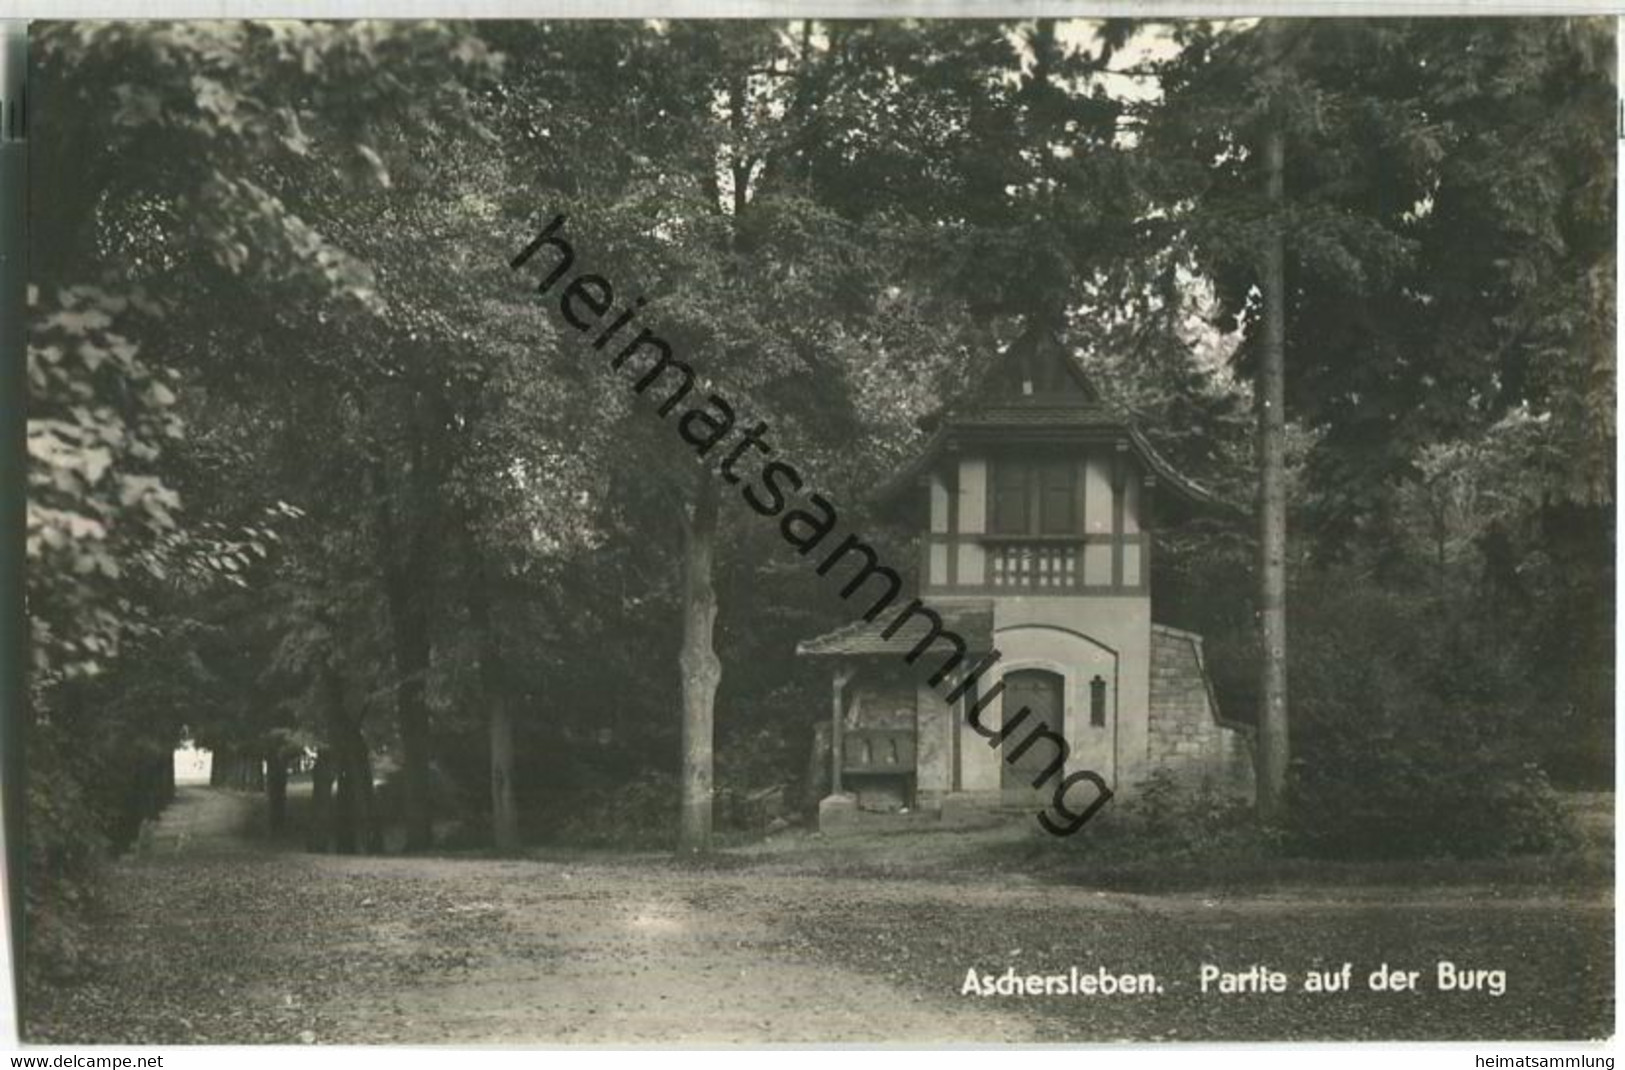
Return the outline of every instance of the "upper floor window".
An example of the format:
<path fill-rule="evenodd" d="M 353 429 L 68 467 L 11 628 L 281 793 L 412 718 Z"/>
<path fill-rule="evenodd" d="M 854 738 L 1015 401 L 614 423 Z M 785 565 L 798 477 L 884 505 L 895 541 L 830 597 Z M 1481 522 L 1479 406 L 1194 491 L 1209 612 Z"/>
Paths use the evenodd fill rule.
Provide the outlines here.
<path fill-rule="evenodd" d="M 991 531 L 995 534 L 1020 535 L 1065 535 L 1077 533 L 1080 529 L 1076 498 L 1077 486 L 1077 464 L 1071 460 L 1032 462 L 998 460 L 993 465 Z"/>
<path fill-rule="evenodd" d="M 991 531 L 1002 534 L 1027 534 L 1029 505 L 1027 485 L 1029 472 L 1027 466 L 1018 463 L 998 462 L 993 467 L 993 502 Z"/>

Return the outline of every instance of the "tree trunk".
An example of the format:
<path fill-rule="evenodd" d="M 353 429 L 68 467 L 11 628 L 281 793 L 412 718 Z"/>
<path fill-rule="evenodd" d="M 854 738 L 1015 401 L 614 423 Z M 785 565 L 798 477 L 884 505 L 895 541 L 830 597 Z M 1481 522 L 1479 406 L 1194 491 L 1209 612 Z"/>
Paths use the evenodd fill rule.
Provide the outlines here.
<path fill-rule="evenodd" d="M 164 806 L 163 790 L 166 778 L 162 765 L 164 758 L 173 759 L 168 755 L 158 756 L 144 754 L 136 762 L 129 799 L 129 809 L 136 817 L 135 828 L 139 828 L 140 821 L 157 818 Z"/>
<path fill-rule="evenodd" d="M 329 823 L 331 849 L 348 854 L 378 850 L 375 827 L 370 754 L 358 720 L 350 715 L 344 704 L 343 679 L 336 665 L 330 662 L 322 668 L 325 706 L 326 732 L 330 747 L 322 752 L 322 761 L 332 755 L 331 772 L 336 788 Z"/>
<path fill-rule="evenodd" d="M 514 747 L 512 723 L 505 697 L 499 695 L 489 702 L 489 730 L 492 802 L 492 833 L 494 850 L 504 853 L 516 852 L 520 845 L 517 808 L 513 785 Z"/>
<path fill-rule="evenodd" d="M 376 509 L 377 551 L 381 562 L 394 656 L 397 719 L 402 748 L 402 782 L 407 851 L 422 850 L 433 845 L 429 794 L 430 724 L 426 693 L 431 654 L 429 598 L 435 566 L 435 474 L 430 464 L 428 423 L 432 417 L 430 401 L 419 392 L 413 396 L 405 472 L 406 508 L 397 511 L 381 461 L 375 460 L 369 469 Z M 403 513 L 405 531 L 399 525 Z"/>
<path fill-rule="evenodd" d="M 217 751 L 215 761 L 219 774 L 218 785 L 233 790 L 241 790 L 246 779 L 245 768 L 245 760 L 235 747 Z"/>
<path fill-rule="evenodd" d="M 217 746 L 212 749 L 211 755 L 210 778 L 209 783 L 211 787 L 222 787 L 227 785 L 232 763 L 231 751 L 227 748 L 222 746 Z"/>
<path fill-rule="evenodd" d="M 176 785 L 173 753 L 164 756 L 164 763 L 161 769 L 162 782 L 161 787 L 161 806 L 166 807 L 175 800 L 176 792 Z"/>
<path fill-rule="evenodd" d="M 507 684 L 498 635 L 492 624 L 487 577 L 471 518 L 464 523 L 465 589 L 471 630 L 475 639 L 483 696 L 487 708 L 489 737 L 492 844 L 497 852 L 512 853 L 519 848 L 518 818 L 513 779 L 514 756 L 513 729 L 508 702 Z"/>
<path fill-rule="evenodd" d="M 1263 279 L 1264 317 L 1262 350 L 1258 373 L 1258 442 L 1260 466 L 1260 617 L 1262 648 L 1257 756 L 1259 814 L 1267 822 L 1282 817 L 1290 756 L 1288 730 L 1286 603 L 1286 526 L 1284 365 L 1286 289 L 1284 275 L 1284 135 L 1278 122 L 1266 134 L 1264 147 L 1270 232 L 1267 240 Z"/>
<path fill-rule="evenodd" d="M 330 850 L 334 840 L 333 817 L 333 794 L 335 771 L 331 749 L 325 746 L 320 748 L 312 772 L 312 802 L 309 826 L 306 831 L 306 845 L 308 851 L 324 853 Z"/>
<path fill-rule="evenodd" d="M 400 565 L 392 510 L 386 500 L 379 501 L 379 555 L 383 559 L 386 602 L 392 637 L 397 723 L 402 746 L 401 777 L 407 850 L 427 849 L 432 841 L 429 799 L 429 718 L 425 692 L 430 656 L 427 610 L 421 589 L 426 577 Z"/>
<path fill-rule="evenodd" d="M 357 848 L 356 808 L 354 794 L 356 785 L 352 770 L 351 750 L 352 745 L 348 714 L 344 711 L 342 678 L 334 665 L 328 664 L 322 668 L 323 678 L 322 682 L 326 706 L 326 728 L 333 758 L 334 797 L 330 814 L 328 844 L 330 849 L 340 854 L 354 854 Z"/>
<path fill-rule="evenodd" d="M 713 574 L 718 515 L 717 491 L 708 473 L 701 473 L 695 502 L 683 530 L 683 595 L 682 646 L 679 660 L 682 684 L 682 757 L 679 847 L 684 853 L 708 850 L 712 831 L 713 771 L 713 722 L 715 697 L 721 678 L 721 665 L 714 648 L 714 630 L 718 607 Z"/>
<path fill-rule="evenodd" d="M 280 834 L 285 827 L 288 771 L 288 759 L 286 753 L 278 749 L 267 751 L 265 785 L 267 798 L 268 832 L 274 837 Z"/>
<path fill-rule="evenodd" d="M 334 802 L 330 826 L 332 850 L 340 854 L 358 854 L 357 825 L 355 819 L 355 791 L 357 786 L 349 762 L 342 757 L 344 748 L 340 748 L 340 756 L 335 773 L 335 785 Z"/>
<path fill-rule="evenodd" d="M 429 718 L 424 684 L 429 670 L 430 648 L 427 623 L 421 614 L 421 600 L 413 590 L 397 591 L 389 600 L 396 609 L 390 614 L 395 620 L 396 701 L 398 724 L 402 747 L 402 780 L 407 851 L 423 850 L 432 846 L 429 770 L 430 753 Z"/>
<path fill-rule="evenodd" d="M 374 814 L 373 773 L 370 754 L 359 726 L 352 721 L 350 725 L 350 735 L 342 752 L 344 759 L 342 774 L 348 808 L 347 825 L 350 831 L 352 850 L 357 853 L 378 852 L 381 846 Z"/>

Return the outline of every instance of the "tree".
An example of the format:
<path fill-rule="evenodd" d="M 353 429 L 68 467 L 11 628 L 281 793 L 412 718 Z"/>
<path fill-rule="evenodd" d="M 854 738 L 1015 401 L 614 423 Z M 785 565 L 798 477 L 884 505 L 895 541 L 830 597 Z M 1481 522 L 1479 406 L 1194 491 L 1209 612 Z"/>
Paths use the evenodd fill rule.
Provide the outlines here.
<path fill-rule="evenodd" d="M 230 589 L 264 580 L 258 569 L 272 554 L 276 491 L 255 502 L 227 501 L 212 518 L 204 494 L 182 509 L 190 438 L 182 418 L 206 411 L 202 380 L 222 398 L 248 378 L 256 334 L 294 318 L 378 315 L 367 267 L 340 249 L 265 185 L 265 176 L 308 165 L 315 142 L 342 146 L 343 172 L 357 182 L 376 181 L 367 129 L 381 115 L 420 124 L 459 102 L 454 87 L 489 67 L 483 50 L 455 28 L 439 24 L 263 24 L 219 23 L 56 23 L 37 33 L 31 89 L 72 122 L 39 124 L 30 149 L 31 185 L 52 191 L 31 218 L 28 590 L 34 672 L 30 682 L 29 771 L 30 918 L 71 899 L 104 829 L 123 836 L 131 817 L 152 816 L 142 779 L 163 766 L 184 724 L 170 710 L 211 686 L 212 669 L 197 658 L 199 585 Z M 108 700 L 121 694 L 149 695 L 147 669 L 175 684 L 165 702 Z M 31 948 L 30 969 L 54 956 L 48 940 Z M 106 739 L 107 747 L 75 748 L 75 736 Z M 130 658 L 132 647 L 159 661 Z"/>
<path fill-rule="evenodd" d="M 1613 368 L 1596 326 L 1612 315 L 1612 298 L 1593 281 L 1612 270 L 1604 189 L 1612 189 L 1612 150 L 1600 143 L 1610 49 L 1602 26 L 1582 20 L 1318 20 L 1180 26 L 1181 54 L 1159 67 L 1164 97 L 1146 107 L 1145 156 L 1166 211 L 1165 244 L 1190 247 L 1192 268 L 1215 283 L 1222 328 L 1244 330 L 1238 362 L 1259 377 L 1261 414 L 1283 415 L 1263 389 L 1271 384 L 1277 351 L 1290 371 L 1281 397 L 1310 446 L 1294 514 L 1319 560 L 1368 559 L 1393 583 L 1407 533 L 1396 527 L 1396 497 L 1421 476 L 1433 445 L 1474 439 L 1524 410 L 1564 440 L 1556 500 L 1597 502 L 1611 479 L 1611 402 L 1598 386 Z M 1260 755 L 1267 781 L 1277 778 L 1274 721 L 1265 717 Z M 1281 694 L 1266 670 L 1260 701 L 1267 716 Z M 1277 136 L 1284 142 L 1278 185 L 1271 180 Z M 1266 589 L 1260 609 L 1267 627 L 1276 598 Z M 1285 286 L 1274 285 L 1277 232 Z M 1280 485 L 1274 471 L 1264 471 L 1264 486 Z M 1267 529 L 1260 554 L 1274 557 Z M 1265 634 L 1266 666 L 1277 649 Z M 1275 437 L 1261 426 L 1261 448 Z"/>
<path fill-rule="evenodd" d="M 1257 614 L 1260 646 L 1256 758 L 1260 817 L 1273 823 L 1282 816 L 1290 757 L 1286 677 L 1287 515 L 1285 457 L 1289 292 L 1286 260 L 1289 225 L 1298 243 L 1312 224 L 1288 214 L 1286 144 L 1289 136 L 1309 160 L 1322 145 L 1321 112 L 1325 92 L 1353 92 L 1354 86 L 1322 87 L 1303 80 L 1298 56 L 1312 32 L 1302 25 L 1268 20 L 1250 29 L 1216 33 L 1201 25 L 1186 36 L 1181 54 L 1162 68 L 1165 97 L 1152 113 L 1147 137 L 1150 154 L 1172 163 L 1167 194 L 1184 206 L 1172 229 L 1194 236 L 1198 259 L 1217 283 L 1224 319 L 1248 325 L 1246 352 L 1254 367 L 1258 479 L 1256 496 L 1259 528 Z M 1380 219 L 1369 231 L 1331 236 L 1349 243 L 1382 241 L 1387 236 Z"/>
<path fill-rule="evenodd" d="M 567 198 L 573 242 L 599 251 L 600 262 L 622 262 L 616 285 L 640 281 L 662 321 L 662 338 L 693 353 L 704 352 L 704 375 L 768 413 L 788 382 L 808 382 L 816 360 L 801 320 L 789 331 L 783 303 L 806 299 L 801 315 L 832 307 L 827 261 L 801 280 L 772 234 L 784 231 L 809 251 L 818 244 L 806 227 L 820 213 L 797 197 L 762 198 L 762 174 L 773 149 L 773 126 L 767 121 L 769 100 L 779 98 L 785 43 L 780 27 L 676 24 L 668 28 L 505 27 L 503 42 L 517 62 L 499 111 L 527 154 L 542 149 L 558 174 L 543 174 Z M 717 607 L 715 564 L 721 519 L 715 475 L 669 449 L 666 428 L 651 435 L 646 412 L 628 410 L 617 384 L 600 383 L 598 403 L 634 425 L 620 430 L 621 446 L 641 449 L 664 519 L 648 518 L 656 530 L 675 531 L 683 596 L 680 601 L 681 847 L 703 851 L 711 831 L 713 718 L 722 667 L 715 650 Z M 544 128 L 535 109 L 568 109 L 605 77 L 613 77 L 630 116 L 659 113 L 668 136 L 649 137 L 643 124 L 599 123 L 589 132 Z M 590 132 L 590 146 L 574 139 Z"/>

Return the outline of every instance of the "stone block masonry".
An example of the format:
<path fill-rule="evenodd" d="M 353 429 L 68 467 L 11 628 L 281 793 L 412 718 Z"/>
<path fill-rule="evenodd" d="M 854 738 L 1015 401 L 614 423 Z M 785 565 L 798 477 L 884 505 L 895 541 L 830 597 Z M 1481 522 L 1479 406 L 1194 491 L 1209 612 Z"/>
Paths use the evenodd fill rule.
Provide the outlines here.
<path fill-rule="evenodd" d="M 1152 769 L 1168 771 L 1184 786 L 1250 796 L 1253 780 L 1250 734 L 1223 723 L 1207 677 L 1200 635 L 1163 625 L 1152 624 L 1149 701 L 1149 764 Z"/>

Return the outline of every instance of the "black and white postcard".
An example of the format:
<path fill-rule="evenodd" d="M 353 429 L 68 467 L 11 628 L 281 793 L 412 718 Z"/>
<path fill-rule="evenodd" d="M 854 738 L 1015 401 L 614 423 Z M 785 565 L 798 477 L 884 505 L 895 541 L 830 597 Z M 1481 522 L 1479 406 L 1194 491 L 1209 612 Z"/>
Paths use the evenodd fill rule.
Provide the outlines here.
<path fill-rule="evenodd" d="M 832 18 L 32 22 L 25 81 L 0 112 L 22 245 L 7 250 L 19 529 L 19 704 L 5 731 L 20 1038 L 25 1045 L 906 1046 L 1475 1041 L 1494 1067 L 1495 1042 L 1603 1042 L 1615 1032 L 1616 25 L 1604 17 L 1170 18 L 1149 5 L 1138 17 Z M 1568 1046 L 1569 1066 L 1613 1066 L 1599 1046 Z"/>

